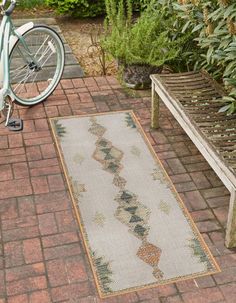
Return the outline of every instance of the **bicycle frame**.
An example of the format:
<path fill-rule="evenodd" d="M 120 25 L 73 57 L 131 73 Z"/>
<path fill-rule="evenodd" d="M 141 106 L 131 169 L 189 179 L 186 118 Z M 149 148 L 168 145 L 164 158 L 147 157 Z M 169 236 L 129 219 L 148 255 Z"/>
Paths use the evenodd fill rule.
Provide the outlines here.
<path fill-rule="evenodd" d="M 34 26 L 33 22 L 27 23 L 16 30 L 13 24 L 10 16 L 4 15 L 1 23 L 0 30 L 0 112 L 4 107 L 4 102 L 5 98 L 10 97 L 12 101 L 14 101 L 14 97 L 11 91 L 10 86 L 10 79 L 9 60 L 9 56 L 15 44 L 20 40 L 29 56 L 30 54 L 22 36 L 26 32 Z M 33 58 L 32 59 L 34 62 Z"/>

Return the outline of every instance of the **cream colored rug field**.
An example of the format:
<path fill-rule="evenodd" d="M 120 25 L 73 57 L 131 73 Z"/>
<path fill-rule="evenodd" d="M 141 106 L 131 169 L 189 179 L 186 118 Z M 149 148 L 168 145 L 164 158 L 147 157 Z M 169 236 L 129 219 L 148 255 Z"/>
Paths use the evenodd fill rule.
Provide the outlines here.
<path fill-rule="evenodd" d="M 96 115 L 59 118 L 51 119 L 51 124 L 72 196 L 87 251 L 100 296 L 104 297 L 196 277 L 216 273 L 219 269 L 162 166 L 152 149 L 133 113 L 128 111 Z"/>

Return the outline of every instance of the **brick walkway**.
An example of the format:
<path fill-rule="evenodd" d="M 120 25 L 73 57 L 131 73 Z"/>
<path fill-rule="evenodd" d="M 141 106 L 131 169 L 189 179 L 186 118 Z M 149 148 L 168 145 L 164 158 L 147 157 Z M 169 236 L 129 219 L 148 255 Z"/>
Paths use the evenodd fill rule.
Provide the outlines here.
<path fill-rule="evenodd" d="M 0 273 L 0 303 L 47 303 L 51 302 L 74 303 L 175 303 L 183 302 L 190 303 L 236 302 L 236 250 L 229 250 L 224 247 L 224 233 L 229 197 L 228 192 L 182 130 L 164 107 L 161 108 L 161 128 L 157 131 L 150 130 L 150 97 L 145 95 L 131 96 L 119 86 L 118 82 L 112 77 L 83 78 L 82 79 L 62 80 L 61 85 L 45 103 L 30 108 L 18 107 L 16 112 L 25 120 L 24 132 L 20 133 L 11 133 L 1 125 L 0 130 Z M 105 300 L 98 298 L 90 268 L 82 245 L 77 223 L 73 215 L 72 205 L 66 187 L 62 170 L 55 149 L 48 123 L 48 117 L 126 109 L 133 108 L 160 158 L 213 253 L 222 268 L 222 273 L 216 275 L 159 287 Z"/>

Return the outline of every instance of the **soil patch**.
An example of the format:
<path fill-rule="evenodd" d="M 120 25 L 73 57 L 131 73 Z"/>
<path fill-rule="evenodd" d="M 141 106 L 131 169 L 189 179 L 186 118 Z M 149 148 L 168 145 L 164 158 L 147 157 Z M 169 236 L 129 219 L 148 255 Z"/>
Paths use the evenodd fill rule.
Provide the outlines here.
<path fill-rule="evenodd" d="M 99 41 L 101 36 L 103 32 L 103 18 L 83 19 L 77 19 L 57 17 L 57 22 L 61 29 L 65 38 L 70 46 L 74 54 L 84 71 L 86 76 L 100 76 L 105 74 L 108 75 L 113 75 L 117 73 L 117 66 L 115 61 L 110 57 L 102 51 Z"/>
<path fill-rule="evenodd" d="M 110 57 L 106 54 L 104 58 L 101 48 L 100 49 L 99 40 L 101 35 L 103 31 L 103 18 L 95 18 L 77 19 L 69 17 L 62 17 L 55 14 L 54 10 L 50 9 L 46 7 L 39 7 L 31 9 L 19 9 L 15 10 L 13 18 L 39 18 L 52 17 L 56 18 L 58 25 L 59 25 L 66 40 L 70 46 L 75 56 L 85 73 L 85 76 L 100 76 L 105 74 L 108 75 L 113 75 L 117 74 L 117 66 L 115 61 Z"/>
<path fill-rule="evenodd" d="M 17 19 L 24 18 L 41 18 L 52 17 L 56 17 L 54 10 L 47 7 L 36 7 L 34 8 L 27 9 L 17 8 L 15 9 L 13 14 L 13 18 Z"/>

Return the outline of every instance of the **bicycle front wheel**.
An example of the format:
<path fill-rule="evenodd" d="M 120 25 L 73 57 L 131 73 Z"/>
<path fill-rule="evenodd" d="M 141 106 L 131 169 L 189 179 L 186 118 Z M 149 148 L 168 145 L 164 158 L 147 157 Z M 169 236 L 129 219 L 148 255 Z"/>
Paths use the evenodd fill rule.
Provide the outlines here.
<path fill-rule="evenodd" d="M 63 42 L 57 33 L 47 26 L 35 26 L 31 29 L 23 34 L 23 39 L 18 41 L 12 50 L 10 56 L 10 82 L 11 90 L 17 102 L 23 105 L 33 105 L 43 101 L 54 91 L 58 84 L 63 73 L 65 60 L 65 54 Z"/>

